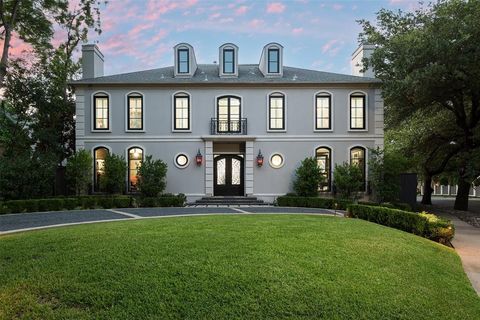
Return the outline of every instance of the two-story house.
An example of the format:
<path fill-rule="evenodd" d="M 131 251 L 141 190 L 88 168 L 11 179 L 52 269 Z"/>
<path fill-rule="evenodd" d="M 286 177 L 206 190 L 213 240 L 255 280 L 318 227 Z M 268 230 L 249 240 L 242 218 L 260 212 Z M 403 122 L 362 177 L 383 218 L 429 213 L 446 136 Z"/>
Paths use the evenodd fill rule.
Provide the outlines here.
<path fill-rule="evenodd" d="M 83 78 L 74 82 L 76 93 L 76 148 L 90 150 L 94 159 L 93 187 L 96 192 L 103 173 L 103 161 L 108 153 L 125 155 L 129 170 L 125 175 L 129 192 L 136 191 L 137 169 L 147 154 L 168 163 L 167 192 L 186 194 L 189 202 L 202 197 L 223 195 L 254 196 L 267 201 L 291 191 L 295 170 L 305 157 L 316 157 L 325 177 L 325 183 L 318 187 L 321 191 L 330 192 L 333 184 L 332 173 L 335 164 L 347 162 L 360 164 L 365 184 L 368 179 L 368 149 L 383 145 L 383 104 L 379 80 L 364 76 L 361 71 L 361 59 L 372 48 L 362 45 L 354 54 L 352 60 L 355 76 L 316 71 L 284 66 L 283 47 L 277 43 L 269 43 L 263 48 L 258 64 L 239 64 L 238 46 L 231 43 L 220 45 L 218 64 L 197 64 L 193 47 L 185 42 L 174 46 L 174 65 L 157 69 L 107 76 L 103 75 L 104 57 L 96 45 L 84 45 L 82 50 Z"/>

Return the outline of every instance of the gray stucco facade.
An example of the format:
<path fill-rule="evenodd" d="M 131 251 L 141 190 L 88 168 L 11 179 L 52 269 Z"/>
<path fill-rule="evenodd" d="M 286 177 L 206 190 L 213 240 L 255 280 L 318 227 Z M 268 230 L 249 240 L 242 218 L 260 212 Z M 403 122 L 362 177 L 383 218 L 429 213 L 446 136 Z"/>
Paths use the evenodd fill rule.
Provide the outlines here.
<path fill-rule="evenodd" d="M 186 193 L 189 202 L 202 197 L 215 195 L 214 184 L 214 156 L 222 154 L 239 154 L 243 159 L 243 194 L 256 196 L 267 201 L 272 201 L 278 196 L 292 191 L 294 171 L 305 157 L 314 157 L 318 147 L 328 147 L 331 151 L 331 171 L 337 163 L 350 162 L 350 148 L 359 146 L 366 149 L 366 175 L 368 175 L 368 148 L 383 147 L 383 102 L 377 79 L 338 75 L 337 81 L 330 79 L 334 74 L 325 74 L 326 80 L 311 79 L 309 74 L 319 72 L 285 67 L 281 78 L 271 78 L 265 77 L 265 81 L 241 80 L 242 68 L 239 64 L 240 75 L 233 80 L 220 78 L 208 72 L 220 66 L 212 65 L 199 65 L 195 74 L 205 81 L 195 81 L 191 78 L 178 79 L 169 73 L 169 68 L 157 73 L 158 82 L 148 77 L 135 79 L 135 75 L 129 74 L 124 78 L 117 76 L 98 77 L 75 82 L 76 92 L 76 148 L 89 150 L 93 153 L 96 148 L 104 147 L 113 153 L 123 155 L 128 159 L 128 150 L 132 147 L 142 148 L 144 155 L 152 155 L 154 159 L 161 159 L 168 164 L 167 193 Z M 241 100 L 241 118 L 246 119 L 247 131 L 239 134 L 217 134 L 211 131 L 212 118 L 217 118 L 217 99 L 223 96 L 233 96 Z M 188 94 L 190 103 L 190 128 L 184 132 L 174 131 L 174 97 L 176 93 Z M 318 93 L 328 93 L 331 98 L 331 130 L 315 130 L 315 98 Z M 131 93 L 143 96 L 143 129 L 136 131 L 127 130 L 127 96 Z M 269 131 L 269 96 L 273 93 L 281 93 L 284 97 L 285 130 Z M 99 93 L 108 97 L 109 111 L 109 130 L 95 130 L 93 124 L 94 96 Z M 350 95 L 359 93 L 365 96 L 365 129 L 350 130 Z M 175 165 L 175 157 L 183 153 L 189 157 L 189 164 L 182 169 Z M 284 158 L 281 168 L 275 168 L 268 162 L 273 154 L 279 154 Z M 194 161 L 199 149 L 204 158 L 200 166 Z M 264 157 L 264 164 L 259 168 L 256 158 L 260 151 Z M 251 74 L 252 65 L 247 65 L 246 73 Z M 263 73 L 255 69 L 259 78 Z"/>

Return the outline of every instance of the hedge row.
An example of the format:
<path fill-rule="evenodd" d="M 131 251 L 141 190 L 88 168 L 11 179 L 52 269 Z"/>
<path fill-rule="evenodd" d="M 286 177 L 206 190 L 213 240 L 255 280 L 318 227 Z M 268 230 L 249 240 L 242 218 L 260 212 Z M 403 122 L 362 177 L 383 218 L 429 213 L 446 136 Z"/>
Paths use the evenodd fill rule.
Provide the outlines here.
<path fill-rule="evenodd" d="M 416 213 L 395 209 L 378 206 L 371 206 L 356 204 L 352 204 L 348 206 L 348 216 L 369 221 L 394 228 L 418 235 L 443 244 L 447 244 L 454 236 L 455 230 L 453 224 L 449 221 L 438 217 L 432 214 L 428 214 L 424 212 L 420 213 Z"/>
<path fill-rule="evenodd" d="M 161 207 L 184 206 L 186 198 L 184 194 L 174 195 L 168 195 L 152 198 L 143 198 L 131 196 L 85 196 L 65 198 L 32 199 L 26 200 L 15 200 L 0 202 L 0 214 L 14 213 L 52 211 L 82 209 L 88 209 L 105 208 L 103 209 L 116 208 L 145 207 Z"/>
<path fill-rule="evenodd" d="M 291 196 L 282 196 L 277 198 L 277 206 L 298 207 L 323 208 L 330 209 L 346 210 L 348 205 L 352 203 L 350 201 L 342 200 L 331 198 L 309 197 Z"/>
<path fill-rule="evenodd" d="M 380 203 L 365 201 L 358 201 L 358 204 L 370 206 L 378 206 L 401 210 L 406 211 L 413 211 L 413 209 L 409 204 L 405 203 L 395 202 L 397 203 L 392 203 L 388 202 Z"/>

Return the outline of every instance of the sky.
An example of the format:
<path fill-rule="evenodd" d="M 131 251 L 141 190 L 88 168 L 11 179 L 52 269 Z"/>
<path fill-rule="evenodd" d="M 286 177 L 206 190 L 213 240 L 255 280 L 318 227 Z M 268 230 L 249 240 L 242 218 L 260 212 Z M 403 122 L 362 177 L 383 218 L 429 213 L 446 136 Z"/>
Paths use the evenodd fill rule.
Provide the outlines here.
<path fill-rule="evenodd" d="M 239 46 L 239 64 L 258 63 L 263 46 L 270 42 L 278 42 L 284 46 L 284 65 L 317 70 L 350 74 L 350 57 L 358 45 L 357 38 L 361 30 L 356 20 L 363 19 L 374 21 L 375 15 L 381 8 L 411 10 L 417 6 L 417 1 L 405 0 L 291 0 L 287 1 L 251 0 L 111 0 L 101 8 L 102 34 L 90 34 L 89 42 L 97 44 L 105 57 L 105 75 L 150 69 L 173 65 L 173 45 L 182 42 L 188 42 L 194 47 L 197 63 L 212 63 L 218 60 L 218 47 L 224 43 L 231 42 Z M 22 43 L 13 41 L 12 46 L 12 54 L 19 52 Z"/>

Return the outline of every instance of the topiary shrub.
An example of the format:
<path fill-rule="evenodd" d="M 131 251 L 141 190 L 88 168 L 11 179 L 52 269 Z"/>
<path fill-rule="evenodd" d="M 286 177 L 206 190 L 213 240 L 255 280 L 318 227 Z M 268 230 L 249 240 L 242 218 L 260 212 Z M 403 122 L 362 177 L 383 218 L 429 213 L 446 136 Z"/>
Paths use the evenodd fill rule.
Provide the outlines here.
<path fill-rule="evenodd" d="M 320 169 L 317 164 L 317 160 L 313 157 L 309 157 L 304 159 L 296 170 L 295 173 L 295 179 L 293 183 L 293 188 L 299 196 L 310 197 L 318 195 L 318 189 L 320 184 L 324 178 Z"/>
<path fill-rule="evenodd" d="M 163 192 L 166 186 L 166 182 L 167 164 L 161 160 L 152 160 L 152 155 L 146 157 L 138 171 L 138 185 L 137 185 L 142 196 L 147 197 L 154 197 L 158 196 L 162 192 Z"/>
<path fill-rule="evenodd" d="M 125 192 L 125 174 L 127 171 L 127 165 L 123 156 L 119 156 L 114 154 L 107 154 L 105 161 L 105 166 L 104 170 L 105 172 L 100 182 L 102 190 L 104 190 L 110 194 L 119 194 Z"/>
<path fill-rule="evenodd" d="M 341 165 L 335 164 L 334 176 L 334 180 L 336 191 L 339 197 L 343 199 L 350 200 L 354 201 L 358 199 L 358 192 L 364 188 L 364 184 L 362 172 L 360 168 L 357 165 L 349 164 L 345 162 Z"/>
<path fill-rule="evenodd" d="M 89 187 L 91 181 L 92 167 L 93 160 L 89 152 L 85 150 L 78 151 L 68 159 L 66 167 L 66 178 L 67 184 L 70 190 L 76 195 L 83 195 L 88 193 Z"/>

